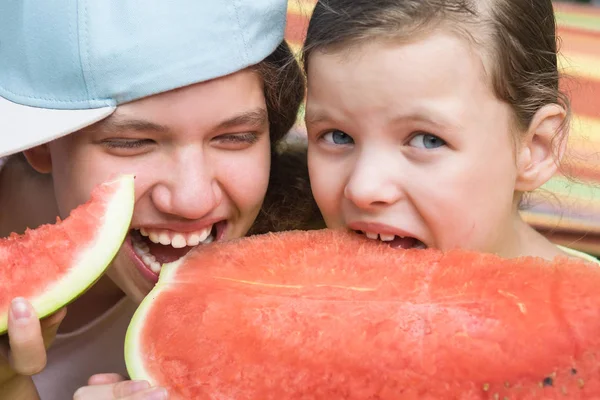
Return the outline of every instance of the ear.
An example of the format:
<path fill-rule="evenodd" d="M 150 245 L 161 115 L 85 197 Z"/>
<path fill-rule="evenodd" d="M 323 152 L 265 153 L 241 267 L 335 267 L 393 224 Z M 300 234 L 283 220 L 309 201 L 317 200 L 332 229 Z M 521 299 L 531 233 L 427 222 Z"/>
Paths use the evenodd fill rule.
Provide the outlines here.
<path fill-rule="evenodd" d="M 35 147 L 24 151 L 24 155 L 31 166 L 35 170 L 40 173 L 47 174 L 52 171 L 52 165 L 50 152 L 48 144 L 44 144 Z"/>
<path fill-rule="evenodd" d="M 561 160 L 564 154 L 567 140 L 568 127 L 563 126 L 566 116 L 564 108 L 556 104 L 548 104 L 540 109 L 534 116 L 525 137 L 521 139 L 517 159 L 518 172 L 515 190 L 522 192 L 529 192 L 538 188 L 548 181 L 557 171 Z"/>

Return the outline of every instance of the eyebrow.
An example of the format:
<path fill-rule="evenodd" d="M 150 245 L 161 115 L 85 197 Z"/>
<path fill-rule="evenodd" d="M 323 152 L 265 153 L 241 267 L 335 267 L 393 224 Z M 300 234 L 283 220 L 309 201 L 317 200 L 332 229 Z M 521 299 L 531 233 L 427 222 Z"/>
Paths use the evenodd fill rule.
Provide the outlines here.
<path fill-rule="evenodd" d="M 427 113 L 423 111 L 418 111 L 412 114 L 400 114 L 395 117 L 391 119 L 390 124 L 398 124 L 406 120 L 422 122 L 435 125 L 439 128 L 445 128 L 460 127 L 460 121 L 449 117 L 445 115 L 432 113 Z"/>
<path fill-rule="evenodd" d="M 316 124 L 319 123 L 326 121 L 330 121 L 331 119 L 326 113 L 319 111 L 312 111 L 307 110 L 305 114 L 305 119 L 306 123 Z"/>
<path fill-rule="evenodd" d="M 104 121 L 99 126 L 99 128 L 104 131 L 109 132 L 134 131 L 146 132 L 153 131 L 159 133 L 169 132 L 168 127 L 145 120 L 139 119 L 131 119 L 131 118 L 115 116 Z"/>
<path fill-rule="evenodd" d="M 407 120 L 418 121 L 432 124 L 441 127 L 446 127 L 459 126 L 459 121 L 452 120 L 440 115 L 433 115 L 433 118 L 429 113 L 419 111 L 410 114 L 400 113 L 391 118 L 388 122 L 389 125 L 395 125 Z M 309 124 L 318 124 L 318 123 L 335 121 L 335 118 L 330 117 L 330 115 L 325 112 L 320 110 L 312 112 L 307 111 L 305 115 L 305 121 Z"/>
<path fill-rule="evenodd" d="M 242 126 L 248 126 L 258 128 L 265 126 L 267 123 L 268 117 L 267 112 L 265 108 L 260 107 L 254 110 L 248 111 L 234 116 L 222 122 L 217 125 L 217 129 L 220 130 Z"/>
<path fill-rule="evenodd" d="M 147 120 L 125 117 L 115 116 L 102 122 L 98 127 L 103 130 L 109 132 L 117 132 L 128 131 L 166 133 L 172 130 L 167 126 L 159 124 Z M 216 130 L 228 129 L 240 126 L 247 126 L 255 128 L 259 128 L 265 126 L 268 119 L 267 112 L 265 108 L 260 107 L 253 110 L 241 113 L 233 116 L 217 124 Z"/>

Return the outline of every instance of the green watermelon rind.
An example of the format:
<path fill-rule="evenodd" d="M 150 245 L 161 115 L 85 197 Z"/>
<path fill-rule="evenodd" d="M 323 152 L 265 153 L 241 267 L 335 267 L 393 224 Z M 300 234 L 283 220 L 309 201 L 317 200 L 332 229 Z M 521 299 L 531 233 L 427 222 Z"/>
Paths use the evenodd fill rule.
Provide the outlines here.
<path fill-rule="evenodd" d="M 124 346 L 124 353 L 127 371 L 131 380 L 146 380 L 153 386 L 157 384 L 154 378 L 146 369 L 144 365 L 142 338 L 147 314 L 153 309 L 153 301 L 165 290 L 169 290 L 169 284 L 179 268 L 187 257 L 183 257 L 176 261 L 162 265 L 158 281 L 154 287 L 150 292 L 142 301 L 136 310 L 129 324 L 126 334 Z"/>
<path fill-rule="evenodd" d="M 32 304 L 38 318 L 43 318 L 53 313 L 62 307 L 71 303 L 99 280 L 109 266 L 121 247 L 128 233 L 133 213 L 135 200 L 134 185 L 134 175 L 121 175 L 117 179 L 104 183 L 108 185 L 119 185 L 107 203 L 106 210 L 101 221 L 101 226 L 98 230 L 96 238 L 87 249 L 81 251 L 78 255 L 79 259 L 71 269 L 69 273 L 59 280 L 37 297 L 29 297 L 28 301 Z M 6 333 L 8 316 L 7 310 L 0 312 L 0 335 Z"/>

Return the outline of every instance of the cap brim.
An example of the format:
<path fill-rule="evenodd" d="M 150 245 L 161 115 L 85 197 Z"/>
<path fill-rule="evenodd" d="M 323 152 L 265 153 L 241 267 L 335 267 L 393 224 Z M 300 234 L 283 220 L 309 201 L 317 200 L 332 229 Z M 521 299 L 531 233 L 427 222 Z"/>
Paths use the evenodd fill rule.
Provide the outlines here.
<path fill-rule="evenodd" d="M 75 110 L 70 110 L 39 108 L 21 105 L 0 97 L 0 157 L 10 155 L 51 141 L 81 129 L 101 120 L 112 114 L 117 107 L 111 106 L 93 109 Z"/>

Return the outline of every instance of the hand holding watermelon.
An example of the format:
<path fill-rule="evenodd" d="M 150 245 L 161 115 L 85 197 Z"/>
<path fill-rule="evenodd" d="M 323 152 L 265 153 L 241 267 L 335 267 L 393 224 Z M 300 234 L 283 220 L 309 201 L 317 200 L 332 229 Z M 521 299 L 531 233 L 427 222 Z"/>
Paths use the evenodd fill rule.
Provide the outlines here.
<path fill-rule="evenodd" d="M 134 194 L 134 176 L 124 175 L 100 184 L 92 191 L 90 200 L 72 211 L 69 217 L 52 225 L 43 225 L 34 230 L 28 230 L 22 235 L 14 234 L 7 238 L 0 239 L 0 281 L 3 285 L 0 291 L 0 336 L 0 372 L 0 399 L 37 399 L 37 392 L 30 376 L 41 371 L 46 365 L 46 349 L 52 341 L 66 313 L 65 306 L 91 287 L 103 274 L 119 249 L 128 230 L 133 212 Z M 8 331 L 10 339 L 3 334 Z M 15 298 L 23 299 L 15 302 Z"/>
<path fill-rule="evenodd" d="M 6 335 L 0 336 L 0 398 L 7 398 L 4 393 L 14 393 L 14 387 L 19 386 L 19 392 L 27 399 L 37 398 L 37 392 L 30 376 L 39 372 L 46 366 L 46 350 L 53 341 L 59 326 L 66 314 L 66 309 L 62 308 L 52 315 L 41 321 L 37 318 L 31 304 L 25 300 L 21 299 L 12 302 L 8 318 L 8 333 L 11 339 Z"/>
<path fill-rule="evenodd" d="M 156 400 L 167 399 L 167 393 L 164 388 L 156 387 L 151 387 L 147 381 L 130 381 L 117 374 L 98 374 L 91 377 L 88 382 L 89 386 L 80 388 L 74 395 L 74 400 Z"/>

